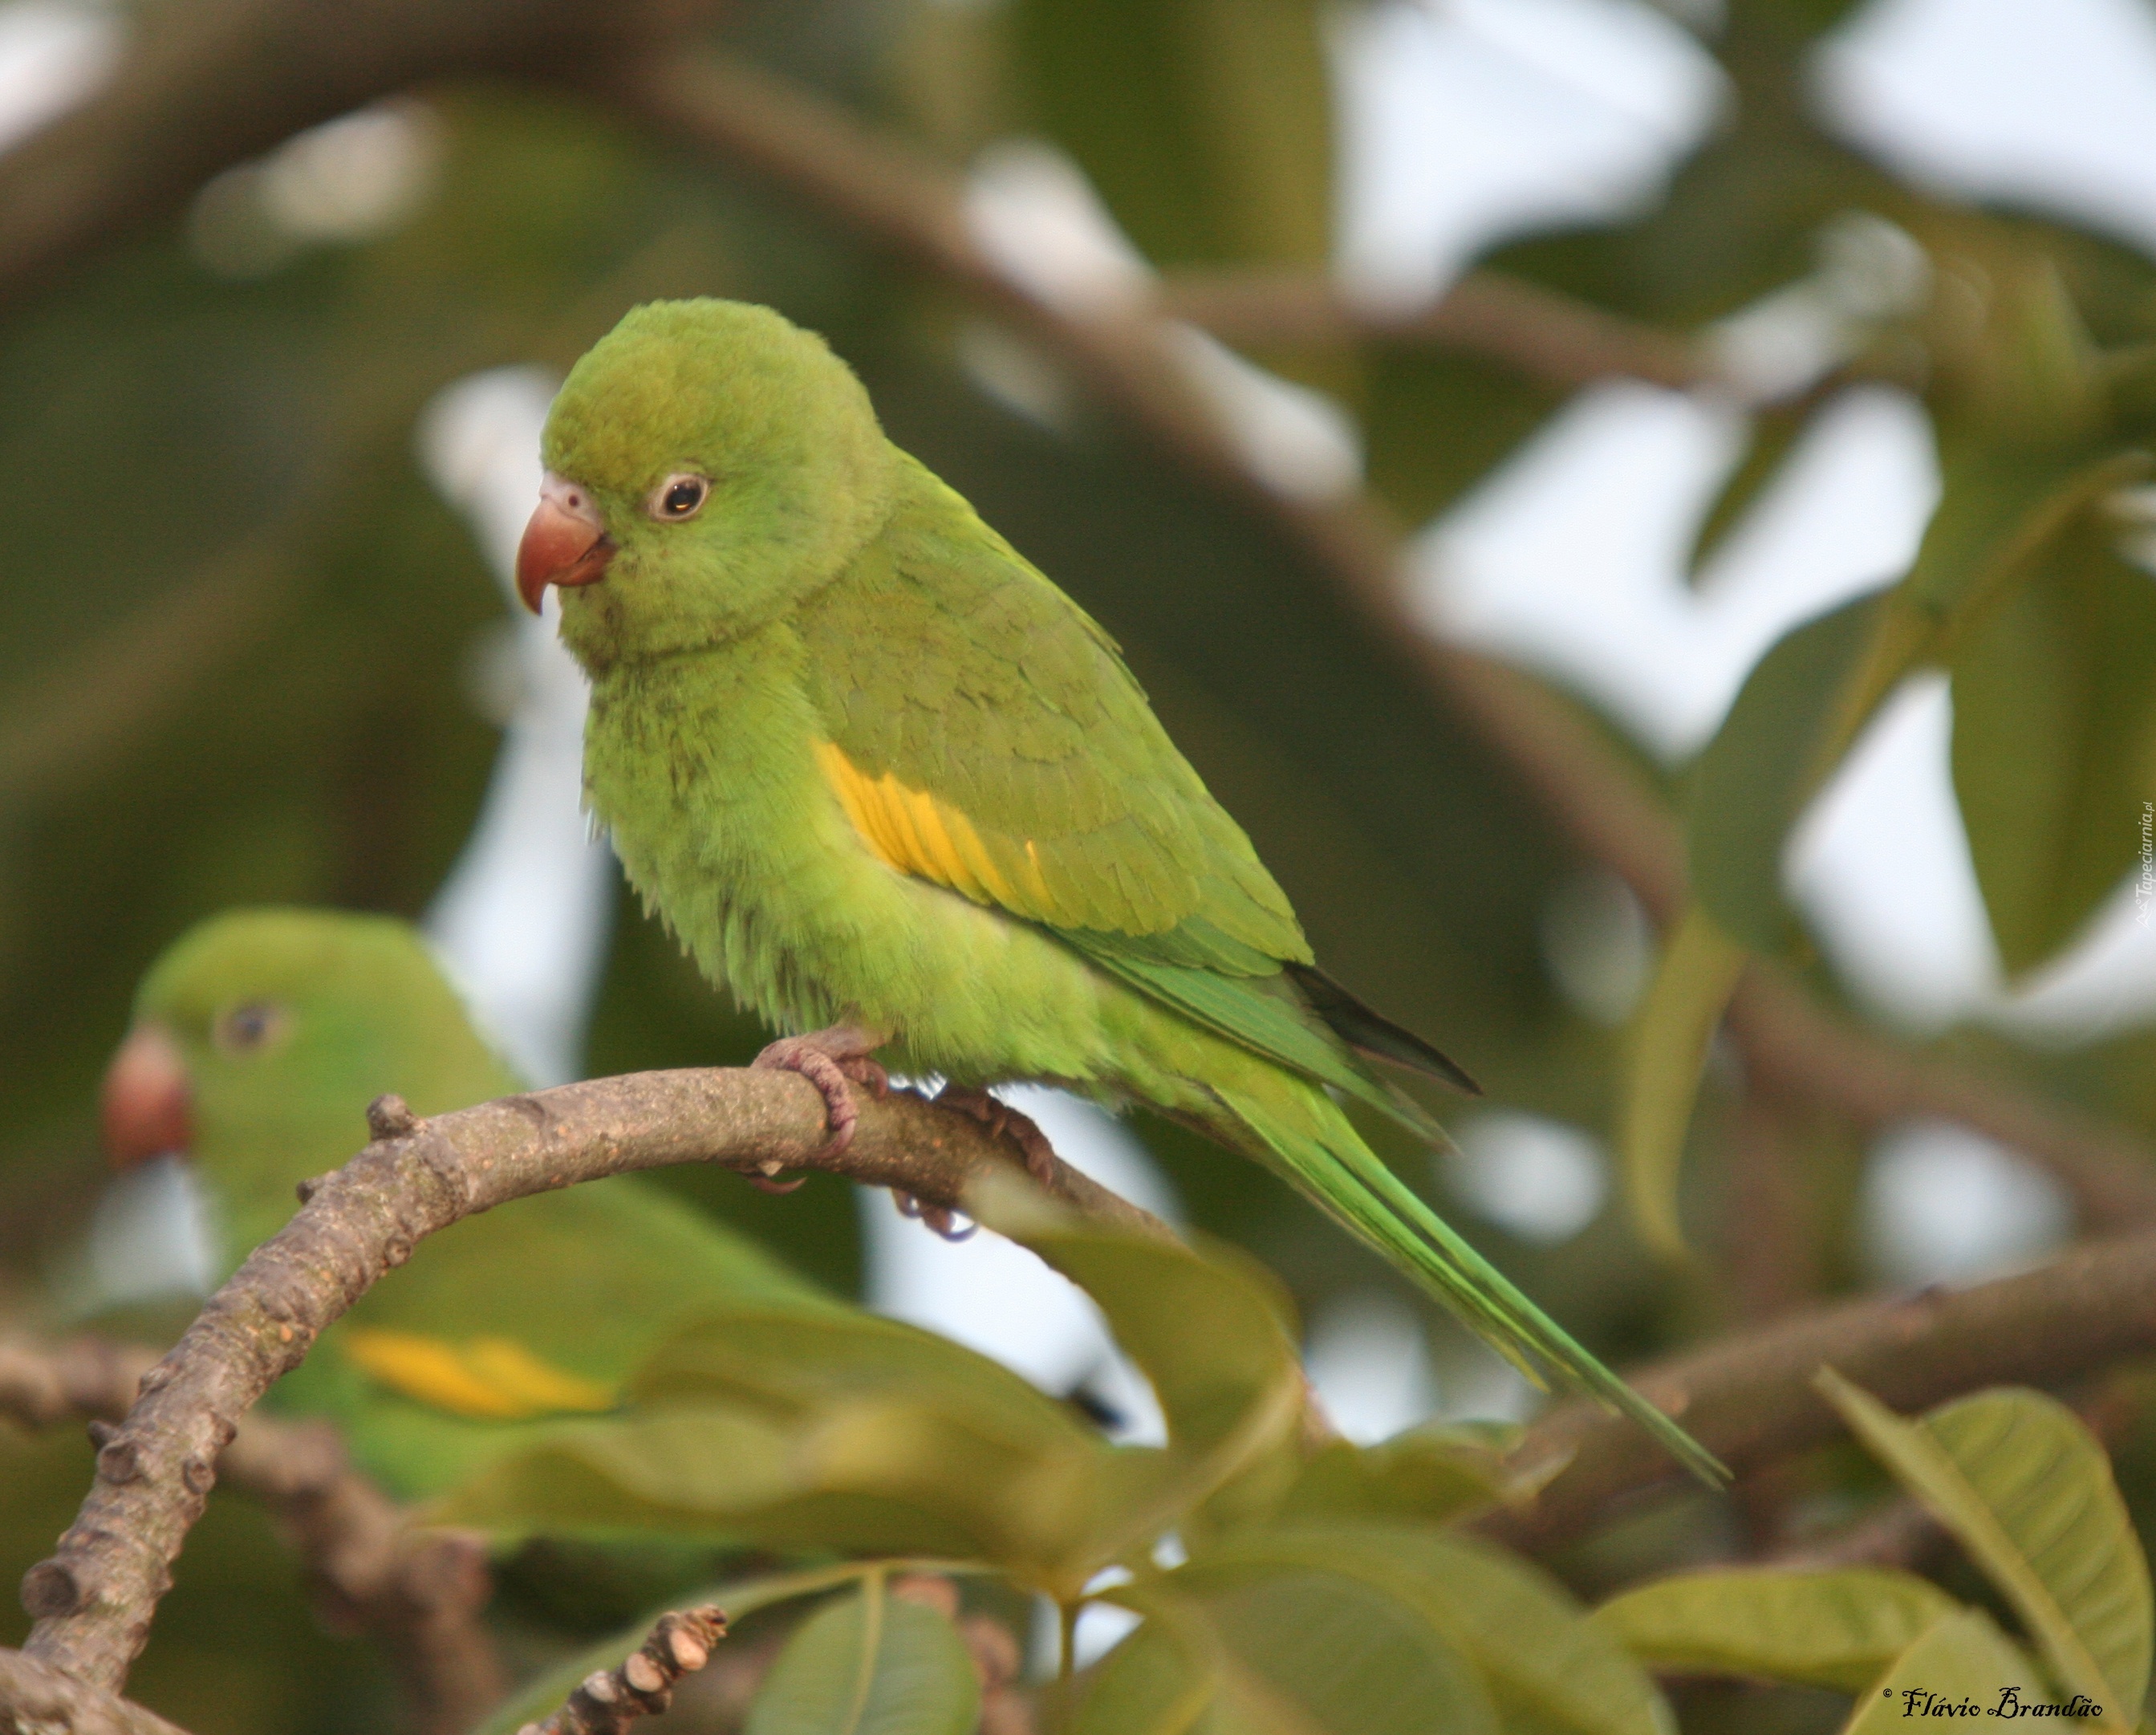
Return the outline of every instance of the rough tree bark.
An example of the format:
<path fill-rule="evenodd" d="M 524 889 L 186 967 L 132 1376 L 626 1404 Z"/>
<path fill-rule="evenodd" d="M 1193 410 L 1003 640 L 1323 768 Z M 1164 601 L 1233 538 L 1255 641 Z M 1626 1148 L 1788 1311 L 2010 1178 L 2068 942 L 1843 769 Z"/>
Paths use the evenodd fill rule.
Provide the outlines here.
<path fill-rule="evenodd" d="M 382 1098 L 369 1112 L 374 1142 L 342 1168 L 305 1186 L 305 1201 L 288 1226 L 256 1250 L 209 1301 L 173 1349 L 141 1377 L 141 1395 L 100 1450 L 97 1480 L 53 1557 L 29 1569 L 22 1594 L 36 1621 L 25 1654 L 105 1691 L 118 1691 L 142 1645 L 185 1536 L 199 1514 L 240 1419 L 275 1379 L 301 1362 L 320 1333 L 426 1235 L 471 1214 L 526 1195 L 608 1175 L 687 1162 L 708 1162 L 767 1177 L 789 1168 L 824 1168 L 956 1209 L 977 1178 L 1022 1159 L 978 1122 L 904 1092 L 860 1104 L 860 1121 L 844 1154 L 828 1152 L 824 1101 L 807 1079 L 777 1070 L 742 1069 L 634 1074 L 512 1096 L 421 1122 L 397 1098 Z M 1170 1235 L 1158 1221 L 1057 1162 L 1046 1178 L 1050 1194 L 1086 1214 L 1146 1234 Z"/>
<path fill-rule="evenodd" d="M 285 1423 L 252 1414 L 244 1419 L 215 1466 L 218 1477 L 264 1505 L 295 1551 L 326 1614 L 341 1629 L 365 1633 L 379 1645 L 397 1676 L 414 1735 L 459 1735 L 503 1697 L 509 1685 L 506 1667 L 480 1615 L 493 1590 L 482 1542 L 460 1532 L 413 1530 L 407 1513 L 350 1465 L 336 1431 L 321 1422 Z M 138 1395 L 140 1378 L 159 1359 L 154 1351 L 85 1337 L 54 1347 L 0 1340 L 0 1413 L 37 1430 L 85 1419 L 100 1450 L 100 1475 L 108 1468 L 102 1454 Z"/>

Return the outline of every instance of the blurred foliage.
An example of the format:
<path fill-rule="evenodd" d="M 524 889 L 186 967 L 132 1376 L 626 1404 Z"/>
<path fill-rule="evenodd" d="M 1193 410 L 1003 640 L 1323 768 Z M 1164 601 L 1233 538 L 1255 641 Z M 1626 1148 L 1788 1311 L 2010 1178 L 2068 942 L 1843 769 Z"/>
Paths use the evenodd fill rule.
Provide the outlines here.
<path fill-rule="evenodd" d="M 10 526 L 10 583 L 0 591 L 0 1305 L 40 1323 L 45 1274 L 79 1238 L 98 1188 L 95 1083 L 142 968 L 181 928 L 239 902 L 335 903 L 416 915 L 468 834 L 496 747 L 474 690 L 502 604 L 466 526 L 428 485 L 413 430 L 438 391 L 480 368 L 567 365 L 634 300 L 717 292 L 767 301 L 824 331 L 861 371 L 894 437 L 963 492 L 1123 642 L 1165 721 L 1295 899 L 1330 968 L 1456 1053 L 1500 1101 L 1613 1135 L 1621 1126 L 1650 1179 L 1635 1189 L 1673 1225 L 1728 1212 L 1711 1252 L 1743 1258 L 1744 1196 L 1727 1174 L 1735 1083 L 1703 1034 L 1738 947 L 1778 954 L 1831 1000 L 1840 991 L 1781 898 L 1782 841 L 1808 797 L 1910 672 L 1951 675 L 1955 788 L 2001 957 L 2024 975 L 2058 955 L 2133 866 L 2138 803 L 2156 793 L 2156 604 L 2122 484 L 2139 475 L 2156 412 L 2156 269 L 2133 249 L 2049 215 L 1959 205 L 1904 182 L 1830 135 L 1810 106 L 1810 47 L 1856 8 L 1847 0 L 1732 0 L 1701 38 L 1727 80 L 1721 116 L 1661 195 L 1637 213 L 1493 246 L 1482 263 L 1675 334 L 1692 333 L 1789 288 L 1833 281 L 1852 213 L 1914 254 L 1929 291 L 1852 314 L 1840 365 L 1916 397 L 1932 418 L 1947 491 L 1915 567 L 1891 590 L 1798 627 L 1754 670 L 1728 721 L 1694 766 L 1655 764 L 1605 719 L 1590 721 L 1673 803 L 1720 951 L 1672 952 L 1641 1026 L 1615 1032 L 1558 991 L 1545 952 L 1552 902 L 1587 866 L 1491 751 L 1416 681 L 1341 595 L 1238 504 L 1098 418 L 1020 416 L 981 389 L 963 365 L 965 315 L 798 203 L 682 161 L 598 105 L 495 83 L 429 90 L 442 153 L 408 220 L 360 241 L 287 239 L 246 274 L 205 239 L 211 198 L 0 326 L 0 512 Z M 2071 1684 L 2090 1666 L 2138 1709 L 2132 1652 L 2146 1676 L 2147 1579 L 2099 1452 L 2031 1396 L 1904 1424 L 1871 1418 L 1870 1435 L 1922 1498 L 1974 1501 L 2018 1555 L 1978 1553 L 1996 1594 L 1884 1574 L 1670 1581 L 1584 1618 L 1560 1588 L 1445 1527 L 1493 1488 L 1486 1453 L 1440 1430 L 1303 1460 L 1265 1405 L 1283 1389 L 1291 1309 L 1235 1260 L 1111 1268 L 1139 1255 L 1064 1249 L 1161 1389 L 1172 1440 L 1156 1455 L 1110 1447 L 1050 1399 L 947 1345 L 863 1321 L 844 1345 L 685 1340 L 626 1420 L 567 1430 L 553 1456 L 502 1468 L 465 1499 L 506 1534 L 545 1519 L 505 1569 L 504 1631 L 534 1667 L 709 1571 L 711 1550 L 952 1552 L 1065 1599 L 1107 1599 L 1144 1623 L 1055 1704 L 1087 1732 L 1667 1727 L 1670 1710 L 1641 1666 L 1738 1675 L 1784 1685 L 1688 1688 L 1673 1697 L 1697 1731 L 1832 1727 L 1880 1680 Z M 724 43 L 819 86 L 954 162 L 1014 136 L 1054 141 L 1150 264 L 1317 268 L 1336 223 L 1329 14 L 1306 0 L 934 0 L 743 3 L 721 27 Z M 381 1727 L 386 1687 L 378 1661 L 318 1632 L 259 1515 L 220 1494 L 192 1542 L 135 1690 L 200 1734 Z M 1419 526 L 1486 479 L 1560 406 L 1561 393 L 1488 358 L 1393 338 L 1254 357 L 1341 402 L 1360 430 L 1374 499 Z M 1617 1213 L 1559 1246 L 1534 1245 L 1468 1214 L 1462 1227 L 1594 1349 L 1645 1354 L 1742 1306 L 1743 1283 L 1657 1269 Z M 1203 1230 L 1269 1266 L 1301 1311 L 1395 1281 L 1265 1175 L 1142 1116 L 1137 1126 Z M 834 1598 L 788 1640 L 781 1681 L 829 1669 L 801 1658 L 863 1658 L 865 1694 L 895 1728 L 971 1715 L 950 1625 L 860 1562 L 814 1582 Z M 587 1062 L 594 1072 L 746 1059 L 764 1039 L 623 898 Z M 1952 1032 L 1935 1045 L 2156 1135 L 2156 1031 L 2037 1052 L 1985 1031 Z M 847 1189 L 821 1179 L 785 1199 L 699 1171 L 663 1183 L 844 1289 L 859 1281 L 859 1227 Z M 2042 1548 L 2018 1541 L 2015 1440 L 2047 1442 L 2049 1479 L 2102 1535 L 2074 1544 L 2125 1588 L 2102 1624 L 2047 1579 Z M 10 1573 L 64 1523 L 86 1476 L 86 1448 L 0 1436 L 0 1534 Z M 1833 380 L 1754 408 L 1743 455 L 1701 517 L 1695 566 L 1743 522 L 1834 399 Z M 1795 1263 L 1835 1291 L 1855 1282 L 1849 1137 L 1801 1128 Z M 1728 1514 L 1697 1501 L 1645 1521 L 1565 1563 L 1583 1584 L 1695 1562 L 1734 1546 Z M 2156 1451 L 2134 1435 L 2119 1455 L 2126 1508 L 2156 1512 Z M 1853 1453 L 1811 1466 L 1811 1481 L 1845 1501 L 1871 1486 Z M 761 1731 L 818 1729 L 814 1691 L 759 1714 Z M 1114 1559 L 1134 1576 L 1087 1592 L 1092 1568 Z M 1151 1544 L 1173 1532 L 1188 1563 L 1158 1564 Z M 1971 1415 L 2005 1418 L 2005 1445 L 1977 1438 Z M 1385 1153 L 1435 1189 L 1424 1153 Z"/>
<path fill-rule="evenodd" d="M 1110 1446 L 995 1363 L 906 1327 L 784 1317 L 716 1318 L 659 1352 L 639 1381 L 639 1413 L 567 1427 L 446 1497 L 434 1516 L 483 1528 L 728 1532 L 798 1549 L 820 1543 L 868 1558 L 721 1588 L 709 1595 L 747 1611 L 844 1588 L 796 1628 L 747 1713 L 747 1735 L 837 1735 L 872 1729 L 968 1735 L 978 1714 L 973 1666 L 947 1620 L 887 1591 L 893 1577 L 935 1571 L 969 1584 L 1000 1576 L 1058 1604 L 1067 1634 L 1082 1608 L 1101 1603 L 1138 1616 L 1138 1625 L 1096 1662 L 1061 1673 L 1043 1701 L 1047 1727 L 1075 1735 L 1163 1735 L 1196 1728 L 1278 1735 L 1469 1730 L 1494 1735 L 1655 1735 L 1672 1727 L 1671 1709 L 1646 1671 L 1779 1681 L 1854 1700 L 1854 1730 L 1912 1691 L 1993 1706 L 2009 1688 L 2032 1707 L 2086 1698 L 2107 1730 L 2132 1727 L 2146 1691 L 2156 1617 L 2145 1559 L 2102 1449 L 2070 1410 L 2034 1391 L 1994 1389 L 1906 1422 L 1828 1372 L 1821 1383 L 1877 1460 L 1963 1543 L 2029 1642 L 2010 1640 L 1987 1611 L 1903 1570 L 1719 1568 L 1663 1578 L 1614 1597 L 1593 1615 L 1543 1571 L 1460 1532 L 1460 1521 L 1524 1494 L 1484 1435 L 1430 1426 L 1375 1448 L 1308 1444 L 1293 1353 L 1270 1283 L 1240 1259 L 1069 1224 L 1018 1198 L 991 1204 L 987 1218 L 1082 1284 L 1158 1389 L 1168 1421 L 1164 1447 Z M 630 1644 L 632 1631 L 568 1660 L 485 1726 L 501 1735 Z"/>

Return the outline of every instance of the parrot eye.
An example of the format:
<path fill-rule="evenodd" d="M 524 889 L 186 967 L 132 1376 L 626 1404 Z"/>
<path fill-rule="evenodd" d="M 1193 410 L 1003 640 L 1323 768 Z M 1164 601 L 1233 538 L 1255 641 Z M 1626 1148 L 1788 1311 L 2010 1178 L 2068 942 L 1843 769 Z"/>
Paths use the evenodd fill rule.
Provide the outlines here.
<path fill-rule="evenodd" d="M 702 508 L 710 495 L 711 485 L 706 478 L 691 474 L 676 474 L 667 478 L 653 494 L 648 509 L 650 516 L 662 521 L 681 521 L 694 517 Z"/>
<path fill-rule="evenodd" d="M 281 1032 L 286 1019 L 282 1009 L 269 1003 L 250 1002 L 234 1008 L 219 1018 L 213 1034 L 218 1048 L 229 1054 L 240 1055 L 260 1050 Z"/>

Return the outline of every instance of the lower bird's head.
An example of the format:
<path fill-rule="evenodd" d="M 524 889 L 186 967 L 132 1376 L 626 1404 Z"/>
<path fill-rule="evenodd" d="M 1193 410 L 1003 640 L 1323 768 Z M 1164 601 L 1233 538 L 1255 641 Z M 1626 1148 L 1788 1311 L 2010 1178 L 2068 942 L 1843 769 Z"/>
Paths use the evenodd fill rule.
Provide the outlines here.
<path fill-rule="evenodd" d="M 547 480 L 518 552 L 517 588 L 535 612 L 547 585 L 563 589 L 562 637 L 588 669 L 718 642 L 774 617 L 836 574 L 880 526 L 889 507 L 896 462 L 859 380 L 821 340 L 763 307 L 711 299 L 646 304 L 634 310 L 573 367 L 548 417 L 542 447 Z"/>
<path fill-rule="evenodd" d="M 197 925 L 154 963 L 138 991 L 134 1024 L 109 1065 L 103 1089 L 103 1132 L 109 1159 L 122 1169 L 168 1154 L 188 1159 L 227 1215 L 235 1251 L 243 1251 L 282 1224 L 295 1208 L 295 1183 L 341 1164 L 367 1142 L 363 1111 L 374 1096 L 393 1091 L 423 1114 L 457 1107 L 514 1088 L 414 929 L 393 918 L 295 908 L 229 911 Z"/>

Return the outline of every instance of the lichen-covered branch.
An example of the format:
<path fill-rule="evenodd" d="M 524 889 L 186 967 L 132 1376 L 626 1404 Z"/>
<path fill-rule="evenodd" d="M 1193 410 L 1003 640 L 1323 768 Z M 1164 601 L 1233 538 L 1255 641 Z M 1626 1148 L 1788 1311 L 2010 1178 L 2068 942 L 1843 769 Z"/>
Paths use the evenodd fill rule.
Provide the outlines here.
<path fill-rule="evenodd" d="M 725 1612 L 714 1604 L 662 1615 L 641 1647 L 617 1668 L 593 1672 L 572 1693 L 562 1707 L 542 1722 L 524 1724 L 518 1735 L 622 1735 L 634 1719 L 665 1711 L 670 1706 L 674 1686 L 685 1676 L 701 1671 L 728 1629 Z"/>
<path fill-rule="evenodd" d="M 502 1697 L 508 1684 L 504 1666 L 480 1615 L 492 1591 L 484 1551 L 478 1539 L 459 1532 L 414 1530 L 403 1510 L 350 1466 L 340 1440 L 323 1422 L 286 1423 L 253 1415 L 244 1419 L 216 1466 L 219 1478 L 264 1505 L 294 1548 L 328 1619 L 377 1640 L 398 1677 L 418 1735 L 458 1735 Z M 98 1476 L 105 1481 L 124 1473 L 130 1448 L 114 1429 L 136 1399 L 140 1378 L 158 1360 L 153 1351 L 87 1336 L 49 1347 L 19 1340 L 0 1341 L 0 1413 L 38 1430 L 86 1419 L 99 1447 Z"/>
<path fill-rule="evenodd" d="M 395 1098 L 382 1098 L 369 1111 L 373 1142 L 344 1168 L 305 1185 L 305 1203 L 286 1228 L 258 1248 L 209 1301 L 173 1349 L 141 1376 L 140 1398 L 101 1445 L 97 1480 L 54 1554 L 25 1575 L 23 1602 L 38 1620 L 24 1650 L 32 1657 L 112 1692 L 123 1686 L 186 1534 L 198 1516 L 242 1416 L 385 1271 L 407 1260 L 418 1240 L 465 1217 L 531 1193 L 634 1170 L 702 1161 L 762 1175 L 789 1168 L 825 1168 L 942 1207 L 961 1207 L 971 1185 L 993 1172 L 1025 1171 L 1017 1150 L 975 1121 L 904 1092 L 862 1103 L 852 1142 L 842 1154 L 829 1152 L 824 1105 L 814 1086 L 796 1074 L 748 1069 L 654 1072 L 596 1081 L 506 1098 L 420 1122 Z M 1083 1214 L 1142 1232 L 1169 1236 L 1165 1225 L 1055 1160 L 1038 1170 L 1048 1193 Z"/>
<path fill-rule="evenodd" d="M 2156 1349 L 2156 1231 L 2077 1246 L 2041 1268 L 1971 1288 L 1856 1300 L 1727 1337 L 1636 1373 L 1635 1385 L 1739 1475 L 1837 1438 L 1843 1426 L 1810 1383 L 1820 1366 L 1830 1365 L 1897 1410 L 1912 1413 L 1987 1385 L 2014 1383 L 2053 1388 Z M 1512 1459 L 1526 1472 L 1561 1465 L 1528 1511 L 1491 1520 L 1488 1528 L 1512 1545 L 1544 1551 L 1573 1539 L 1628 1501 L 1670 1485 L 1676 1468 L 1638 1429 L 1589 1404 L 1565 1404 L 1532 1427 Z"/>

